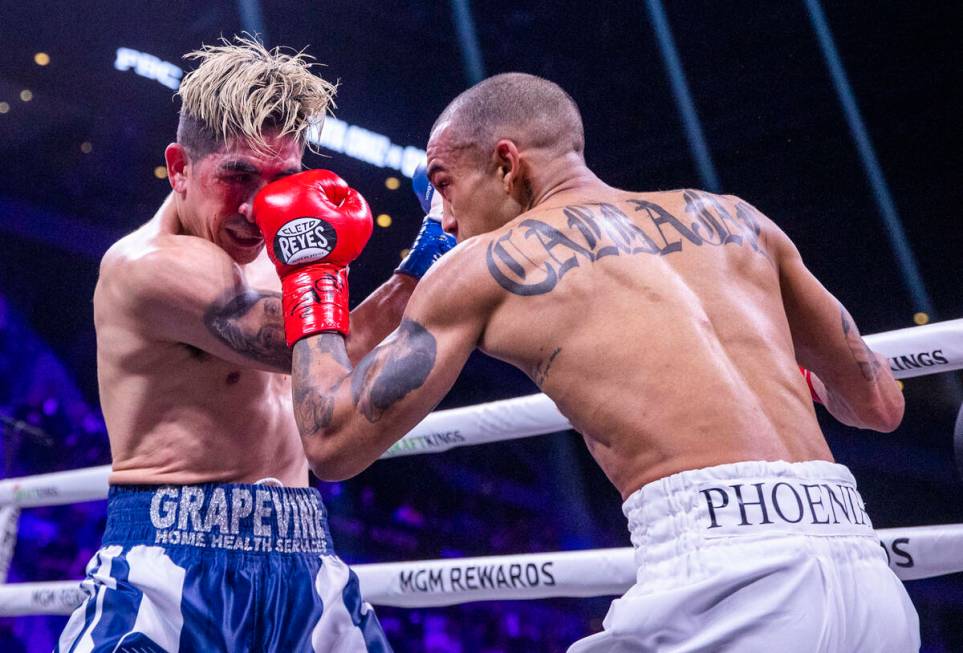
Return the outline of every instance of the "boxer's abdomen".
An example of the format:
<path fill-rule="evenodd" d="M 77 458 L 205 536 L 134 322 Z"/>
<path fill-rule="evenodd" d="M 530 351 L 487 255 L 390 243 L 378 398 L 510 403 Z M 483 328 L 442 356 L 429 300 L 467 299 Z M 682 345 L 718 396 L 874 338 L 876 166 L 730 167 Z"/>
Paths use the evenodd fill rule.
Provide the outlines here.
<path fill-rule="evenodd" d="M 120 357 L 124 365 L 122 369 L 109 357 L 110 347 L 100 347 L 101 400 L 110 438 L 114 470 L 109 482 L 116 484 L 142 484 L 224 482 L 252 482 L 268 476 L 279 478 L 285 485 L 298 486 L 307 484 L 307 468 L 292 411 L 289 378 L 282 375 L 238 368 L 206 354 L 194 355 L 182 345 L 154 343 L 142 351 L 126 352 Z"/>

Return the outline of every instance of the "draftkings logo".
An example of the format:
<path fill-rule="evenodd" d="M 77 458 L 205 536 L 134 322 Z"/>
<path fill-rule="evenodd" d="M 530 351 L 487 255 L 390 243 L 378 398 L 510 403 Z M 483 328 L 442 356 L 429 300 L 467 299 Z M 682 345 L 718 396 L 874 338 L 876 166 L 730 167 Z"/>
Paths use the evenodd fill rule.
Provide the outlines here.
<path fill-rule="evenodd" d="M 289 221 L 280 228 L 274 237 L 273 250 L 276 258 L 286 264 L 291 264 L 321 260 L 336 248 L 337 240 L 337 234 L 332 226 L 328 222 L 316 217 L 305 216 Z"/>
<path fill-rule="evenodd" d="M 928 367 L 946 365 L 950 363 L 944 354 L 942 349 L 937 349 L 932 351 L 928 351 L 896 356 L 889 358 L 890 368 L 892 372 L 906 371 Z"/>

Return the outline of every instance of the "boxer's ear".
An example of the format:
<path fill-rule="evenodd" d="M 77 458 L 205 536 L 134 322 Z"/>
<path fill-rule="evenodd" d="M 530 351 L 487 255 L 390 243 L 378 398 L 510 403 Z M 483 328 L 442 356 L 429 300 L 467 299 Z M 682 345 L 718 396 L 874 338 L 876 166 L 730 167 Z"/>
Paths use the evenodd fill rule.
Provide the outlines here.
<path fill-rule="evenodd" d="M 165 158 L 169 182 L 172 188 L 176 192 L 181 193 L 185 192 L 187 183 L 186 172 L 186 168 L 189 162 L 188 154 L 183 146 L 178 143 L 170 143 L 165 150 Z"/>
<path fill-rule="evenodd" d="M 506 194 L 512 195 L 514 189 L 520 182 L 519 176 L 521 171 L 519 150 L 513 141 L 506 139 L 501 139 L 496 144 L 494 154 L 495 162 L 499 179 L 502 184 Z"/>

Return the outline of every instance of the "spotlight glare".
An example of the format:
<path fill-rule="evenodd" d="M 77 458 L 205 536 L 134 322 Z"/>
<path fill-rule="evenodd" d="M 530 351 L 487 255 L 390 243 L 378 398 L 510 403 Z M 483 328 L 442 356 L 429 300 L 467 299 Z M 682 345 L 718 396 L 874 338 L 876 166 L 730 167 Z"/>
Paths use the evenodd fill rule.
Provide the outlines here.
<path fill-rule="evenodd" d="M 399 259 L 403 259 L 410 253 L 410 249 L 406 248 L 401 250 Z"/>
<path fill-rule="evenodd" d="M 4 101 L 0 103 L 0 114 L 4 114 L 10 111 L 10 104 Z"/>
<path fill-rule="evenodd" d="M 397 190 L 400 186 L 400 182 L 398 178 L 393 176 L 388 176 L 385 181 L 385 186 L 390 190 Z"/>
<path fill-rule="evenodd" d="M 20 99 L 24 102 L 30 102 L 33 98 L 33 94 L 31 90 L 27 89 L 23 89 L 19 95 Z"/>
<path fill-rule="evenodd" d="M 89 154 L 92 150 L 92 143 L 88 141 L 84 141 L 86 142 L 81 143 L 80 148 L 81 152 L 85 154 Z"/>
<path fill-rule="evenodd" d="M 390 215 L 386 214 L 381 214 L 376 217 L 376 222 L 379 227 L 386 228 L 390 227 L 392 223 L 392 219 Z"/>
<path fill-rule="evenodd" d="M 165 179 L 168 177 L 167 170 L 165 166 L 155 166 L 153 173 L 156 179 Z"/>
<path fill-rule="evenodd" d="M 44 52 L 37 52 L 34 56 L 34 61 L 37 65 L 42 66 L 47 66 L 50 62 L 50 58 L 48 54 Z"/>
<path fill-rule="evenodd" d="M 924 312 L 916 312 L 913 317 L 915 324 L 922 326 L 929 322 L 929 315 Z"/>

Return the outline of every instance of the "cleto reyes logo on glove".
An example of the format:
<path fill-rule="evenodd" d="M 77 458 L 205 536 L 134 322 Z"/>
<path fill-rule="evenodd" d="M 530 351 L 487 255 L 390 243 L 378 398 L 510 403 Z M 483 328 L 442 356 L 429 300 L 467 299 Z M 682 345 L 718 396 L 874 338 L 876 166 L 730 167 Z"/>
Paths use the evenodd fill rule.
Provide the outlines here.
<path fill-rule="evenodd" d="M 337 233 L 329 223 L 317 217 L 303 216 L 290 221 L 285 224 L 277 231 L 273 243 L 273 249 L 276 259 L 286 264 L 291 264 L 316 261 L 323 259 L 334 250 L 337 244 Z"/>

